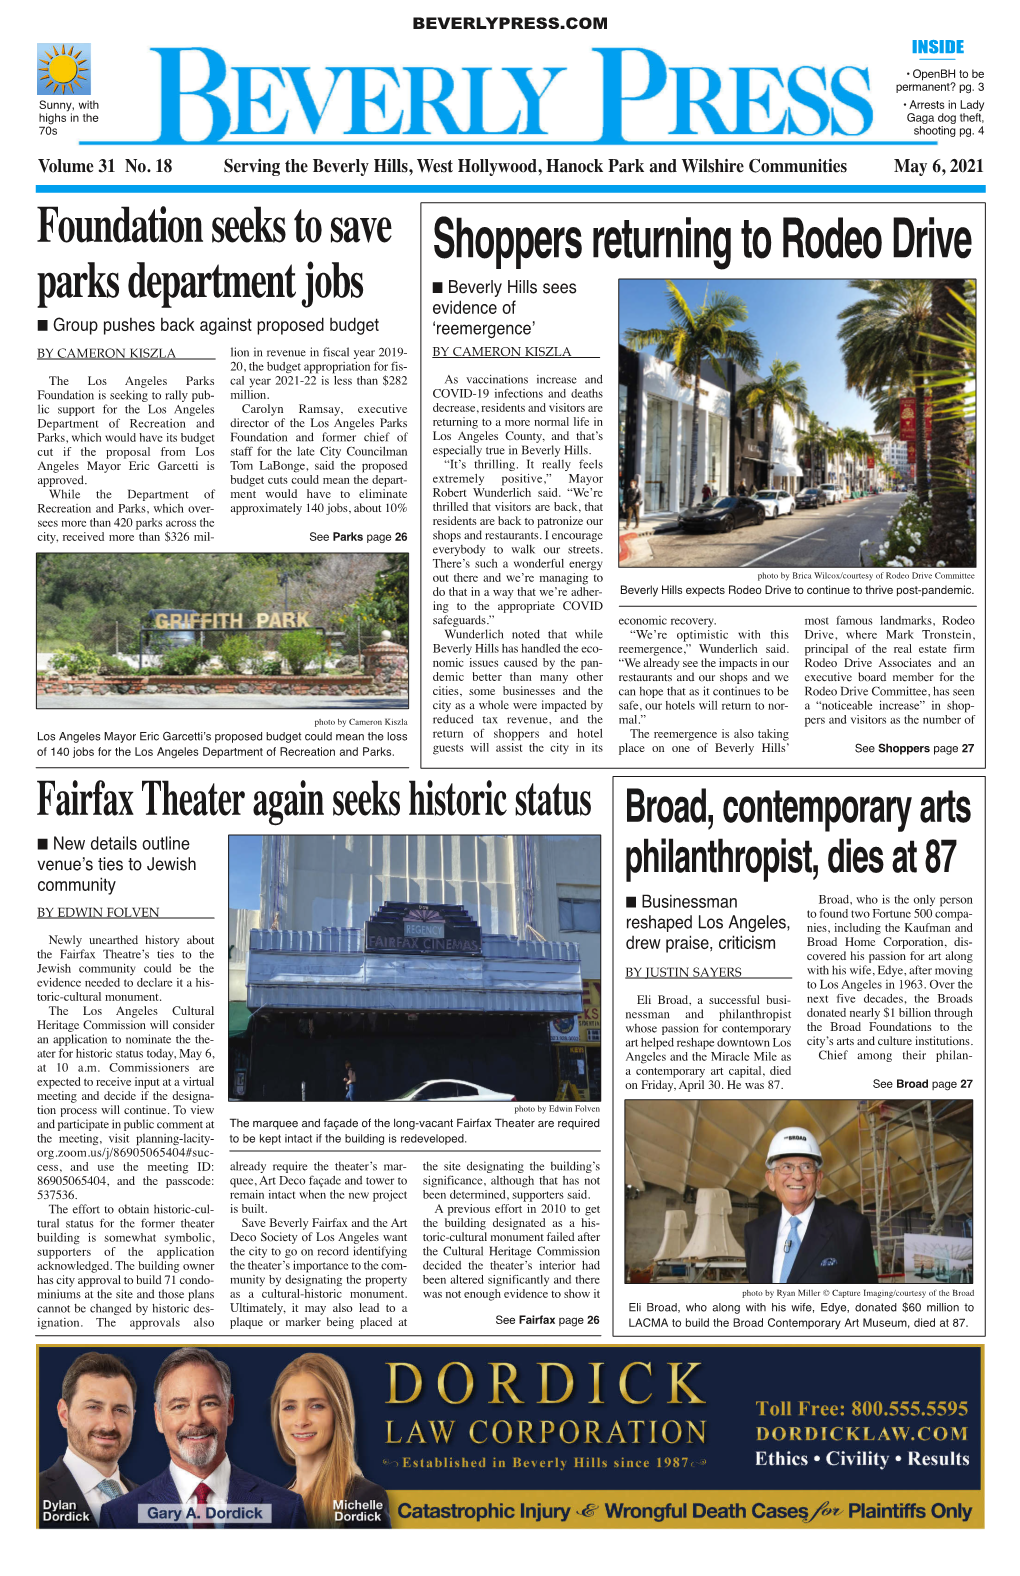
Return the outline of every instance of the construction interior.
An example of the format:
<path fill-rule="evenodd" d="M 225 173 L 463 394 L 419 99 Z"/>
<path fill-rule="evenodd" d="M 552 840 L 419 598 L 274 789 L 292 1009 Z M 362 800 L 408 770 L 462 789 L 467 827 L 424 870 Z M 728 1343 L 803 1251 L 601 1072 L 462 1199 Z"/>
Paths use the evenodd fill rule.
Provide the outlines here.
<path fill-rule="evenodd" d="M 780 1206 L 765 1182 L 766 1159 L 771 1136 L 784 1127 L 804 1125 L 818 1140 L 824 1165 L 818 1193 L 836 1204 L 860 1210 L 870 1220 L 879 1278 L 882 1282 L 939 1280 L 971 1282 L 973 1275 L 973 1104 L 968 1099 L 907 1099 L 887 1100 L 676 1100 L 627 1102 L 625 1126 L 625 1253 L 628 1281 L 703 1279 L 744 1282 L 743 1229 L 747 1221 Z"/>

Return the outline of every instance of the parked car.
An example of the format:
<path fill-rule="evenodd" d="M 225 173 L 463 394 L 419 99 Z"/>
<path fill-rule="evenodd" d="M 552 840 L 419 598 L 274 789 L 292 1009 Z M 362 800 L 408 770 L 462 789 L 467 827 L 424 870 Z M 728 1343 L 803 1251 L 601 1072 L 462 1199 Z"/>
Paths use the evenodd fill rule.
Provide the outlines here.
<path fill-rule="evenodd" d="M 511 1102 L 516 1100 L 516 1095 L 494 1091 L 472 1082 L 459 1078 L 455 1080 L 430 1080 L 416 1086 L 391 1101 L 420 1102 L 438 1100 L 457 1102 L 475 1101 Z"/>
<path fill-rule="evenodd" d="M 756 491 L 751 497 L 765 506 L 767 518 L 775 518 L 779 516 L 792 513 L 794 509 L 794 500 L 792 495 L 780 489 Z"/>
<path fill-rule="evenodd" d="M 826 496 L 827 502 L 834 504 L 840 503 L 844 501 L 844 491 L 840 486 L 833 484 L 826 484 L 820 489 Z"/>
<path fill-rule="evenodd" d="M 709 499 L 703 504 L 680 512 L 675 521 L 656 527 L 655 534 L 679 531 L 692 533 L 729 531 L 741 527 L 761 524 L 766 518 L 765 506 L 754 497 L 729 496 Z"/>
<path fill-rule="evenodd" d="M 830 501 L 821 488 L 807 488 L 797 495 L 795 502 L 798 509 L 821 508 L 827 506 Z"/>

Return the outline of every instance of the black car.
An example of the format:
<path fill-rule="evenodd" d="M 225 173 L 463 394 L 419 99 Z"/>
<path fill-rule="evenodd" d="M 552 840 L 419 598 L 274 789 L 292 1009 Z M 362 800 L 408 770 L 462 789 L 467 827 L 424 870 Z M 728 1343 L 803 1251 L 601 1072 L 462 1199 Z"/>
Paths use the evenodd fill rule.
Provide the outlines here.
<path fill-rule="evenodd" d="M 672 523 L 656 527 L 655 534 L 678 531 L 687 532 L 723 532 L 746 526 L 762 524 L 766 517 L 766 507 L 751 497 L 731 496 L 720 498 L 711 498 L 694 508 L 681 511 Z"/>
<path fill-rule="evenodd" d="M 795 507 L 799 509 L 818 508 L 826 506 L 828 500 L 819 488 L 812 488 L 804 490 L 796 496 Z"/>

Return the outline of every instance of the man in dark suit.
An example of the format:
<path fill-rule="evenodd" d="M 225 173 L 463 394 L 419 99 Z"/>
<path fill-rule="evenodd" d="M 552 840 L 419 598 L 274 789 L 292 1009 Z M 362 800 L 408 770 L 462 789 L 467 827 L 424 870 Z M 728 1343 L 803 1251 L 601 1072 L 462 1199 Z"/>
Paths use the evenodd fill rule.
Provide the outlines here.
<path fill-rule="evenodd" d="M 184 1347 L 168 1356 L 161 1366 L 154 1384 L 156 1428 L 165 1438 L 171 1459 L 168 1469 L 130 1494 L 105 1505 L 99 1522 L 102 1527 L 145 1527 L 213 1530 L 222 1527 L 303 1527 L 307 1525 L 302 1497 L 231 1465 L 226 1453 L 226 1435 L 233 1418 L 234 1405 L 229 1367 L 204 1349 Z"/>
<path fill-rule="evenodd" d="M 133 1376 L 121 1361 L 109 1354 L 93 1352 L 79 1356 L 65 1374 L 56 1412 L 69 1438 L 64 1455 L 39 1476 L 39 1528 L 97 1527 L 102 1505 L 135 1489 L 135 1483 L 120 1475 L 118 1463 L 131 1442 L 137 1387 Z"/>
<path fill-rule="evenodd" d="M 766 1164 L 766 1180 L 782 1207 L 758 1217 L 745 1225 L 744 1244 L 749 1284 L 803 1283 L 874 1284 L 877 1277 L 869 1223 L 861 1214 L 840 1208 L 817 1194 L 822 1175 L 822 1155 L 816 1139 L 804 1128 L 787 1128 L 778 1132 L 770 1142 Z"/>

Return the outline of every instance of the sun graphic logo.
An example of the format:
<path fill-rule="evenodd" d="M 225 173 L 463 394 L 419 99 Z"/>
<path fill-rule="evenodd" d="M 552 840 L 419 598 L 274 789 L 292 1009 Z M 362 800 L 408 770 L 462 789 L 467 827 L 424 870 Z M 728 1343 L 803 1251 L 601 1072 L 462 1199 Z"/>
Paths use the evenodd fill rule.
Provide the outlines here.
<path fill-rule="evenodd" d="M 91 91 L 89 83 L 90 69 L 90 44 L 62 44 L 39 45 L 38 90 L 39 95 L 74 95 L 87 94 Z"/>

